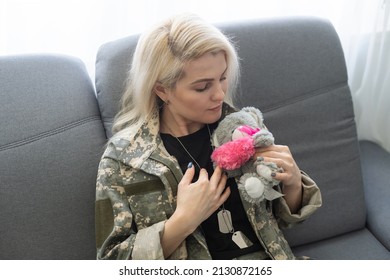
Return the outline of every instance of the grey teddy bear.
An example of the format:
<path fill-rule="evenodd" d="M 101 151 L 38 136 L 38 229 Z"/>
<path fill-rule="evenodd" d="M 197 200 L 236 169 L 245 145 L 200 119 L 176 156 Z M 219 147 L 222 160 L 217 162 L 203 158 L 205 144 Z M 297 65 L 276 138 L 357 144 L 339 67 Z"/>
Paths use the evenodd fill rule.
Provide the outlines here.
<path fill-rule="evenodd" d="M 266 147 L 274 144 L 274 138 L 271 132 L 265 126 L 263 122 L 263 115 L 259 109 L 252 107 L 245 107 L 240 110 L 226 116 L 219 124 L 213 133 L 211 141 L 215 148 L 212 154 L 213 163 L 223 168 L 227 173 L 229 177 L 239 177 L 238 182 L 238 188 L 242 190 L 243 198 L 252 203 L 256 203 L 266 199 L 271 201 L 284 195 L 274 190 L 273 186 L 278 185 L 279 181 L 274 179 L 271 174 L 275 172 L 280 172 L 284 171 L 274 163 L 270 162 L 265 162 L 263 158 L 253 159 L 256 149 L 262 147 Z"/>

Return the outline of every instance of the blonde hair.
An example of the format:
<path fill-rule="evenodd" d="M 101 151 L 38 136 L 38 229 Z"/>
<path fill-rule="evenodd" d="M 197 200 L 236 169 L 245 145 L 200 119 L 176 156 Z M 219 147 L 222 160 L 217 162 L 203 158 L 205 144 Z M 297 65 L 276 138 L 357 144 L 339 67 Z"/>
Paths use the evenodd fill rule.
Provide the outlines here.
<path fill-rule="evenodd" d="M 169 19 L 144 34 L 140 37 L 135 50 L 132 63 L 127 82 L 127 86 L 121 100 L 121 107 L 119 112 L 115 118 L 113 126 L 113 132 L 123 134 L 123 130 L 134 129 L 138 129 L 151 113 L 158 109 L 159 105 L 159 99 L 153 90 L 157 81 L 163 86 L 169 88 L 174 88 L 176 83 L 182 76 L 185 63 L 198 58 L 207 53 L 215 53 L 221 51 L 225 53 L 227 63 L 228 91 L 225 96 L 225 102 L 232 105 L 233 101 L 233 96 L 238 84 L 239 76 L 239 63 L 237 54 L 233 45 L 227 37 L 218 29 L 214 26 L 204 21 L 195 15 L 183 14 Z"/>

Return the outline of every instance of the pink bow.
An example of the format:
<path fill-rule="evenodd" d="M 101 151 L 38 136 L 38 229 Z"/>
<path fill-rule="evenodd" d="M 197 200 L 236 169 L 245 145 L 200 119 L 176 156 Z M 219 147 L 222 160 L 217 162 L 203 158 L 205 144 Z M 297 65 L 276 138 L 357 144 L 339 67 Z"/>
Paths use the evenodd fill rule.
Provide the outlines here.
<path fill-rule="evenodd" d="M 237 128 L 239 131 L 244 133 L 250 136 L 251 136 L 260 131 L 260 128 L 253 128 L 249 126 L 245 125 L 241 126 Z"/>

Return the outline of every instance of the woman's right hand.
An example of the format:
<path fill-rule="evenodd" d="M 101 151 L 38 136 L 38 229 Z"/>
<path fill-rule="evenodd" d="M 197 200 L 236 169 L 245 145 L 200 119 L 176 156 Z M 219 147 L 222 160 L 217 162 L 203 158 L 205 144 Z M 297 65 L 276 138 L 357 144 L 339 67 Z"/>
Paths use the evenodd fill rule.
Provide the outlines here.
<path fill-rule="evenodd" d="M 188 168 L 178 186 L 177 201 L 177 207 L 175 213 L 184 217 L 185 217 L 191 232 L 195 229 L 224 203 L 230 194 L 230 188 L 228 187 L 225 189 L 227 178 L 220 167 L 217 166 L 209 181 L 207 170 L 201 168 L 198 180 L 191 184 L 195 171 L 194 165 L 193 167 Z"/>
<path fill-rule="evenodd" d="M 217 167 L 209 181 L 207 171 L 204 169 L 201 170 L 197 182 L 191 183 L 195 172 L 194 166 L 188 168 L 178 186 L 177 201 L 176 209 L 172 216 L 166 221 L 163 234 L 161 239 L 161 243 L 165 258 L 169 257 L 172 253 L 188 235 L 192 233 L 196 228 L 223 204 L 230 195 L 230 187 L 225 188 L 227 177 L 223 172 L 221 168 Z"/>

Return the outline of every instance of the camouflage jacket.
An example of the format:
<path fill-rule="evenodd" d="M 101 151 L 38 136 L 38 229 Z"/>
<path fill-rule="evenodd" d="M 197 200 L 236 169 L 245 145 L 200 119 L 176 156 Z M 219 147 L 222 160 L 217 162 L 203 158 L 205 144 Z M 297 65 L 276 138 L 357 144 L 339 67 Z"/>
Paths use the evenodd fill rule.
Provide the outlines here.
<path fill-rule="evenodd" d="M 160 239 L 163 232 L 165 222 L 175 211 L 177 187 L 183 175 L 175 158 L 169 155 L 165 148 L 159 135 L 159 112 L 155 112 L 134 135 L 127 139 L 119 138 L 110 141 L 100 161 L 98 172 L 96 194 L 96 233 L 97 259 L 164 259 Z M 295 258 L 279 226 L 286 227 L 301 222 L 312 214 L 321 204 L 321 195 L 317 185 L 302 171 L 303 200 L 302 207 L 297 214 L 291 214 L 283 197 L 273 201 L 273 207 L 269 207 L 266 203 L 252 204 L 242 199 L 248 218 L 267 254 L 272 259 L 291 259 Z M 170 257 L 170 259 L 211 259 L 204 236 L 199 228 L 186 238 Z M 224 109 L 224 115 L 232 112 L 232 108 L 226 105 Z"/>

